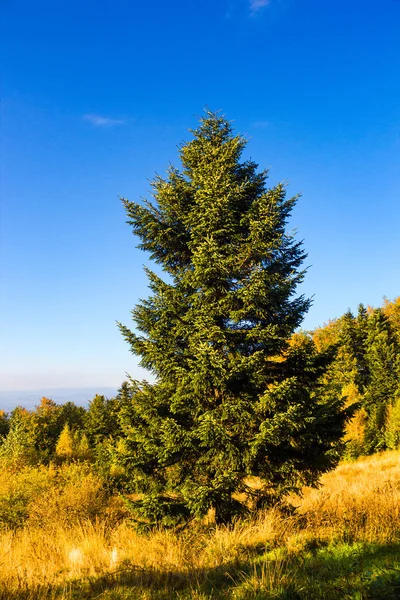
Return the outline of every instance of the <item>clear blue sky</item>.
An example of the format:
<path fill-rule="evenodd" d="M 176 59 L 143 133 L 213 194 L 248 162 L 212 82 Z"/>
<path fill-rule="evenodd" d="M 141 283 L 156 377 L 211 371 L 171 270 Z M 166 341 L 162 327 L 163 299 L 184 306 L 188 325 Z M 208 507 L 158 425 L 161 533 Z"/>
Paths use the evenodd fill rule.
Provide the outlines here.
<path fill-rule="evenodd" d="M 303 193 L 292 220 L 308 252 L 309 272 L 302 290 L 315 301 L 303 325 L 310 329 L 362 303 L 380 305 L 384 294 L 390 298 L 400 295 L 400 2 L 395 0 L 251 0 L 154 1 L 111 0 L 0 0 L 2 74 L 1 143 L 1 305 L 0 389 L 97 386 L 119 386 L 127 373 L 140 377 L 136 358 L 131 355 L 114 322 L 130 323 L 130 312 L 138 298 L 148 295 L 142 267 L 147 257 L 137 250 L 118 197 L 134 200 L 148 194 L 148 180 L 177 159 L 176 144 L 191 138 L 187 128 L 195 126 L 204 106 L 223 110 L 238 131 L 249 137 L 248 154 L 263 167 L 270 167 L 271 184 L 287 179 L 290 193 Z"/>

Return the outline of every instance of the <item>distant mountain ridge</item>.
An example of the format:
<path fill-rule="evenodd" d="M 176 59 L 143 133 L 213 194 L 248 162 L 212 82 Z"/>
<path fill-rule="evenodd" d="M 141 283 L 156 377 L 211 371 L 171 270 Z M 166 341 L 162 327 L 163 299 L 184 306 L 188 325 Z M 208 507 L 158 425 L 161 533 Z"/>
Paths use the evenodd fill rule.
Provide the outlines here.
<path fill-rule="evenodd" d="M 29 410 L 33 409 L 40 401 L 43 396 L 50 398 L 59 404 L 71 401 L 80 406 L 86 406 L 93 397 L 97 394 L 103 395 L 107 397 L 111 397 L 115 396 L 117 392 L 117 388 L 109 387 L 92 387 L 88 388 L 45 388 L 34 390 L 20 390 L 0 391 L 0 409 L 9 412 L 19 405 Z"/>

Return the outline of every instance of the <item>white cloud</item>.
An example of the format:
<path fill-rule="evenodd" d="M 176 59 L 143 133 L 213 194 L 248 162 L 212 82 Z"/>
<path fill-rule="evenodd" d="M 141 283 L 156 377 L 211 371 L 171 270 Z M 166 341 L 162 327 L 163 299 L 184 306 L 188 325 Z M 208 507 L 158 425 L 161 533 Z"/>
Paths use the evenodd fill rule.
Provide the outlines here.
<path fill-rule="evenodd" d="M 252 15 L 253 15 L 257 14 L 260 10 L 270 4 L 270 0 L 250 0 L 250 11 Z"/>
<path fill-rule="evenodd" d="M 110 127 L 124 124 L 126 122 L 123 120 L 110 118 L 95 114 L 84 114 L 83 119 L 91 123 L 95 127 Z"/>
<path fill-rule="evenodd" d="M 270 127 L 271 126 L 271 122 L 266 120 L 262 120 L 260 121 L 256 121 L 252 123 L 252 125 L 253 127 L 262 128 Z"/>

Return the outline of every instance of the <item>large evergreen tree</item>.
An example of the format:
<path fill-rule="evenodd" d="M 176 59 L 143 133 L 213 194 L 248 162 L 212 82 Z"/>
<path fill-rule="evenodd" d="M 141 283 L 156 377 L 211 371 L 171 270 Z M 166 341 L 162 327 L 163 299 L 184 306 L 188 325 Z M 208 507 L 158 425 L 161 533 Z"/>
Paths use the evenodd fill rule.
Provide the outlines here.
<path fill-rule="evenodd" d="M 284 185 L 266 188 L 267 174 L 252 161 L 240 160 L 247 140 L 233 133 L 229 121 L 216 114 L 207 113 L 193 134 L 193 140 L 179 148 L 183 169 L 170 168 L 165 179 L 157 175 L 152 184 L 155 203 L 123 201 L 134 233 L 142 240 L 139 247 L 149 252 L 167 275 L 164 280 L 147 268 L 152 295 L 133 309 L 136 331 L 119 325 L 133 352 L 141 357 L 141 364 L 155 374 L 155 383 L 138 383 L 131 403 L 123 411 L 124 444 L 119 444 L 120 458 L 131 478 L 132 490 L 139 494 L 134 506 L 148 523 L 165 522 L 203 515 L 213 507 L 217 522 L 227 521 L 245 506 L 259 507 L 303 484 L 315 484 L 320 474 L 335 465 L 338 445 L 348 413 L 343 410 L 341 399 L 320 393 L 319 380 L 332 356 L 317 353 L 311 340 L 289 342 L 311 302 L 295 291 L 305 274 L 301 267 L 306 255 L 301 244 L 285 229 L 296 198 L 286 198 Z M 258 477 L 256 486 L 250 478 Z"/>

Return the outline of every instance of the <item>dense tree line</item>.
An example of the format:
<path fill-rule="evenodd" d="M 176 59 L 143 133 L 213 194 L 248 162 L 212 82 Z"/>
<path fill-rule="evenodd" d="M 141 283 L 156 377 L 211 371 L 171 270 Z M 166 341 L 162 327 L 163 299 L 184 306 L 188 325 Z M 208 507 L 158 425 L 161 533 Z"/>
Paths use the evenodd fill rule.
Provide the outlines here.
<path fill-rule="evenodd" d="M 80 461 L 89 462 L 111 482 L 113 469 L 112 458 L 117 441 L 124 435 L 121 423 L 121 415 L 123 407 L 132 398 L 129 383 L 124 381 L 115 398 L 107 398 L 102 395 L 96 395 L 89 403 L 87 408 L 68 402 L 59 405 L 51 399 L 43 397 L 38 405 L 31 411 L 19 406 L 8 414 L 0 410 L 0 459 L 4 465 L 17 468 L 23 465 L 31 465 Z"/>
<path fill-rule="evenodd" d="M 337 347 L 336 357 L 324 379 L 324 386 L 334 386 L 347 402 L 357 407 L 357 411 L 346 428 L 346 445 L 345 454 L 350 457 L 356 457 L 362 454 L 369 454 L 380 450 L 397 448 L 400 444 L 400 297 L 393 301 L 385 300 L 381 308 L 364 307 L 361 303 L 355 316 L 349 310 L 343 316 L 312 332 L 311 335 L 318 348 Z"/>
<path fill-rule="evenodd" d="M 318 350 L 334 347 L 336 353 L 335 358 L 321 381 L 323 390 L 334 389 L 349 404 L 353 404 L 358 408 L 346 428 L 343 456 L 354 457 L 400 446 L 400 297 L 392 301 L 386 300 L 381 308 L 359 306 L 358 315 L 353 315 L 350 311 L 314 331 L 295 333 L 289 342 L 293 345 L 307 344 L 311 338 Z M 123 442 L 128 436 L 136 384 L 125 381 L 114 399 L 96 395 L 85 408 L 70 402 L 61 405 L 48 398 L 43 398 L 38 406 L 31 411 L 19 406 L 8 414 L 0 409 L 0 454 L 2 458 L 25 464 L 69 460 L 84 460 L 99 464 L 115 473 L 124 471 L 121 458 Z"/>
<path fill-rule="evenodd" d="M 311 341 L 317 351 L 334 349 L 336 356 L 320 380 L 321 396 L 334 393 L 343 398 L 346 404 L 356 408 L 353 418 L 347 424 L 344 436 L 341 457 L 349 459 L 387 449 L 400 448 L 400 297 L 393 301 L 386 300 L 381 308 L 360 306 L 356 316 L 349 311 L 342 316 L 311 332 L 300 331 L 291 336 L 288 343 L 295 348 L 308 347 Z M 114 399 L 96 395 L 85 409 L 70 402 L 61 405 L 45 397 L 33 411 L 18 407 L 8 414 L 0 410 L 0 462 L 4 468 L 19 469 L 22 465 L 61 464 L 68 462 L 85 462 L 91 464 L 93 469 L 102 476 L 108 487 L 131 492 L 133 479 L 129 464 L 133 417 L 136 411 L 135 402 L 137 383 L 125 381 Z"/>

